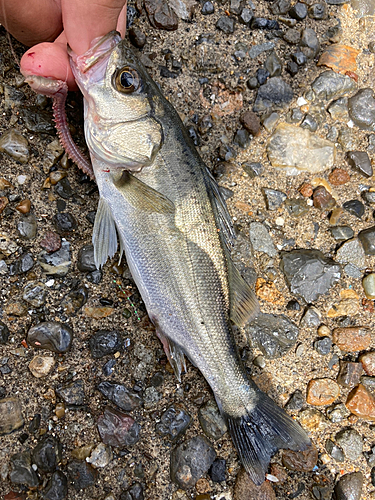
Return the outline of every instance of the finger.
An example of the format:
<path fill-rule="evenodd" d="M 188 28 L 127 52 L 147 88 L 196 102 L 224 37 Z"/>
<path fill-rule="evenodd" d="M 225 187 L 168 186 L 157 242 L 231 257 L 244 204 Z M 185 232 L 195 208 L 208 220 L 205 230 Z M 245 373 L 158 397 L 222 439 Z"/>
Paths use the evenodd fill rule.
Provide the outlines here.
<path fill-rule="evenodd" d="M 62 32 L 62 23 L 61 6 L 59 0 L 0 0 L 0 23 L 19 41 L 28 46 L 36 44 L 43 41 L 52 41 Z"/>
<path fill-rule="evenodd" d="M 68 56 L 66 49 L 66 38 L 65 33 L 62 33 L 53 44 L 47 42 L 36 45 L 27 51 L 23 56 L 20 63 L 20 68 L 21 72 L 24 76 L 37 75 L 60 80 L 66 81 L 70 90 L 77 90 L 77 86 L 74 79 L 70 66 Z"/>
<path fill-rule="evenodd" d="M 127 0 L 61 0 L 64 28 L 69 45 L 76 54 L 82 54 L 88 50 L 91 42 L 94 38 L 106 35 L 109 32 L 116 29 L 119 16 Z"/>

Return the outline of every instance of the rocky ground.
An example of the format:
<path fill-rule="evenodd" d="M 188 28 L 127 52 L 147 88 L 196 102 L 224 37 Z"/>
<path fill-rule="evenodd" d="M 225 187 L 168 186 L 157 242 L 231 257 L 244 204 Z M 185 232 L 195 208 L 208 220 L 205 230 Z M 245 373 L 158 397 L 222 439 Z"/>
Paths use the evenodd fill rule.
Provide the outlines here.
<path fill-rule="evenodd" d="M 373 1 L 354 0 L 351 5 L 341 0 L 293 2 L 289 0 L 219 2 L 184 0 L 139 0 L 129 7 L 129 37 L 147 68 L 179 113 L 200 152 L 217 179 L 234 220 L 238 238 L 232 255 L 243 276 L 255 286 L 263 313 L 243 331 L 235 331 L 243 360 L 258 385 L 300 422 L 308 432 L 315 447 L 304 453 L 279 452 L 272 460 L 266 483 L 257 489 L 244 474 L 206 381 L 191 364 L 178 384 L 149 320 L 125 262 L 107 264 L 101 273 L 93 264 L 91 237 L 98 197 L 96 187 L 67 159 L 56 138 L 49 100 L 33 94 L 24 84 L 16 63 L 24 48 L 1 31 L 0 210 L 0 352 L 0 477 L 0 493 L 4 499 L 71 499 L 172 500 L 331 499 L 334 488 L 337 500 L 375 498 L 375 440 L 372 423 L 375 419 L 375 356 L 374 347 L 375 249 L 373 161 L 375 153 L 375 99 L 373 94 L 375 46 Z M 83 148 L 81 96 L 70 95 L 67 110 L 74 138 Z"/>

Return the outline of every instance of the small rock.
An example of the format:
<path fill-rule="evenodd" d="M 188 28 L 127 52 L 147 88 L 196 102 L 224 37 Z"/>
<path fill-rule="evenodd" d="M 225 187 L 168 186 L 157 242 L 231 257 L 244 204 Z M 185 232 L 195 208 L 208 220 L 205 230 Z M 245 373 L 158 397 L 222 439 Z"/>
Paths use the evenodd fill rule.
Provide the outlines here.
<path fill-rule="evenodd" d="M 67 213 L 57 213 L 52 217 L 52 221 L 55 227 L 57 232 L 62 235 L 68 234 L 73 231 L 77 228 L 77 222 L 74 216 L 70 213 L 66 212 Z"/>
<path fill-rule="evenodd" d="M 84 404 L 85 402 L 84 384 L 83 380 L 77 380 L 56 389 L 56 393 L 66 404 L 71 405 L 77 405 L 79 406 Z"/>
<path fill-rule="evenodd" d="M 42 492 L 42 496 L 43 500 L 63 500 L 67 497 L 68 493 L 68 486 L 66 477 L 62 471 L 58 470 L 53 473 L 47 484 L 45 488 Z"/>
<path fill-rule="evenodd" d="M 320 49 L 320 44 L 317 35 L 313 29 L 309 28 L 304 28 L 301 33 L 301 42 L 302 50 L 309 59 L 313 59 L 318 53 Z"/>
<path fill-rule="evenodd" d="M 144 6 L 148 15 L 151 25 L 156 28 L 163 29 L 170 31 L 176 30 L 178 26 L 178 18 L 175 12 L 165 0 L 147 0 L 144 2 Z"/>
<path fill-rule="evenodd" d="M 216 24 L 216 28 L 222 31 L 226 34 L 230 34 L 234 32 L 235 20 L 231 17 L 225 16 L 221 16 L 223 17 L 220 17 Z"/>
<path fill-rule="evenodd" d="M 29 344 L 36 348 L 45 349 L 59 353 L 65 353 L 70 349 L 73 337 L 73 333 L 70 327 L 61 323 L 49 321 L 51 322 L 42 322 L 35 326 L 30 328 L 27 338 Z"/>
<path fill-rule="evenodd" d="M 334 423 L 342 422 L 345 419 L 351 414 L 343 403 L 338 403 L 340 404 L 332 405 L 331 407 L 327 408 L 327 415 L 330 420 Z"/>
<path fill-rule="evenodd" d="M 272 133 L 273 131 L 280 119 L 280 115 L 276 112 L 272 112 L 269 116 L 264 117 L 262 120 L 263 127 L 268 131 L 266 132 Z"/>
<path fill-rule="evenodd" d="M 130 42 L 138 49 L 142 49 L 146 43 L 146 36 L 138 27 L 134 26 L 133 26 L 128 30 L 129 38 Z"/>
<path fill-rule="evenodd" d="M 46 472 L 51 472 L 55 471 L 58 465 L 62 458 L 62 445 L 59 440 L 55 437 L 50 435 L 45 435 L 38 443 L 34 449 L 32 453 L 32 457 L 33 461 L 41 471 Z"/>
<path fill-rule="evenodd" d="M 252 136 L 256 136 L 259 132 L 260 126 L 260 121 L 258 117 L 254 112 L 250 111 L 246 111 L 241 117 L 240 120 L 244 127 Z"/>
<path fill-rule="evenodd" d="M 331 116 L 333 120 L 345 120 L 345 121 L 349 119 L 348 108 L 348 98 L 346 97 L 341 97 L 330 104 L 327 109 Z"/>
<path fill-rule="evenodd" d="M 338 500 L 359 500 L 361 499 L 363 483 L 363 476 L 361 472 L 355 472 L 343 475 L 335 485 L 335 498 Z"/>
<path fill-rule="evenodd" d="M 55 126 L 54 126 L 52 113 L 48 111 L 38 109 L 35 105 L 30 107 L 22 109 L 22 116 L 24 124 L 29 132 L 40 134 L 55 134 Z"/>
<path fill-rule="evenodd" d="M 93 245 L 85 245 L 79 250 L 77 260 L 77 265 L 78 269 L 82 272 L 91 272 L 96 270 L 96 267 L 94 259 L 94 249 Z"/>
<path fill-rule="evenodd" d="M 246 8 L 243 8 L 241 13 L 239 17 L 239 22 L 248 26 L 249 26 L 250 23 L 253 17 L 253 10 L 250 8 L 244 7 Z"/>
<path fill-rule="evenodd" d="M 315 79 L 311 86 L 317 98 L 324 101 L 331 101 L 332 99 L 336 99 L 355 90 L 356 88 L 356 84 L 350 77 L 336 73 L 330 70 L 322 73 Z"/>
<path fill-rule="evenodd" d="M 313 408 L 309 408 L 304 410 L 299 413 L 299 422 L 304 429 L 311 431 L 315 431 L 321 427 L 325 423 L 325 419 L 323 414 L 319 411 Z"/>
<path fill-rule="evenodd" d="M 306 311 L 301 321 L 301 324 L 309 328 L 317 327 L 320 325 L 321 321 L 321 315 L 319 311 L 313 307 L 309 307 Z"/>
<path fill-rule="evenodd" d="M 346 170 L 339 168 L 335 168 L 328 177 L 330 183 L 335 186 L 339 186 L 345 184 L 350 181 L 350 176 Z"/>
<path fill-rule="evenodd" d="M 274 49 L 275 45 L 274 42 L 266 42 L 262 44 L 253 45 L 250 49 L 248 54 L 251 59 L 256 59 L 261 53 Z"/>
<path fill-rule="evenodd" d="M 319 172 L 333 166 L 336 152 L 334 144 L 313 134 L 308 129 L 303 129 L 294 125 L 285 123 L 281 123 L 276 128 L 269 140 L 267 147 L 267 151 L 268 157 L 273 167 L 286 168 L 293 168 L 314 173 Z"/>
<path fill-rule="evenodd" d="M 16 210 L 23 214 L 27 214 L 30 212 L 31 206 L 31 202 L 29 199 L 25 199 L 16 205 Z"/>
<path fill-rule="evenodd" d="M 336 434 L 335 438 L 336 442 L 342 449 L 347 459 L 352 460 L 356 460 L 362 455 L 363 447 L 363 439 L 361 435 L 357 431 L 353 429 L 345 429 Z"/>
<path fill-rule="evenodd" d="M 375 421 L 375 400 L 371 392 L 367 389 L 361 384 L 360 384 L 350 392 L 348 396 L 345 404 L 349 411 L 355 415 L 365 420 L 371 421 Z"/>
<path fill-rule="evenodd" d="M 307 472 L 313 470 L 317 463 L 318 457 L 318 453 L 317 449 L 312 446 L 303 451 L 283 450 L 282 458 L 282 462 L 285 467 L 290 470 Z"/>
<path fill-rule="evenodd" d="M 362 367 L 361 363 L 357 363 L 345 361 L 340 360 L 340 371 L 337 378 L 337 382 L 342 386 L 347 388 L 351 388 L 357 385 L 360 381 L 361 376 L 362 372 Z"/>
<path fill-rule="evenodd" d="M 214 13 L 215 11 L 213 3 L 210 1 L 206 1 L 203 5 L 201 11 L 202 14 L 205 15 L 210 15 Z"/>
<path fill-rule="evenodd" d="M 371 341 L 371 333 L 367 328 L 363 327 L 343 327 L 339 328 L 335 328 L 333 331 L 333 342 L 339 347 L 341 351 L 346 352 L 356 352 L 368 349 L 370 345 Z"/>
<path fill-rule="evenodd" d="M 347 160 L 350 166 L 356 170 L 360 173 L 365 177 L 371 177 L 373 174 L 372 164 L 368 155 L 365 151 L 349 151 L 347 154 Z"/>
<path fill-rule="evenodd" d="M 233 500 L 276 500 L 276 496 L 271 484 L 269 481 L 264 481 L 262 485 L 258 486 L 252 481 L 247 473 L 244 468 L 241 468 L 237 476 L 236 481 L 234 488 L 234 495 Z M 220 495 L 217 496 L 220 498 Z"/>
<path fill-rule="evenodd" d="M 307 7 L 304 3 L 298 2 L 293 6 L 292 6 L 289 12 L 290 17 L 299 21 L 304 19 L 307 15 Z"/>
<path fill-rule="evenodd" d="M 223 436 L 227 430 L 226 425 L 222 417 L 216 404 L 210 401 L 209 401 L 199 408 L 198 414 L 198 418 L 201 426 L 204 432 L 210 439 L 217 440 Z"/>
<path fill-rule="evenodd" d="M 96 359 L 100 358 L 106 355 L 113 354 L 118 351 L 122 349 L 122 337 L 117 331 L 113 330 L 99 330 L 90 337 L 89 341 L 89 345 L 92 356 Z"/>
<path fill-rule="evenodd" d="M 13 129 L 8 129 L 0 138 L 0 152 L 7 154 L 16 160 L 24 164 L 28 162 L 29 158 L 29 145 L 27 139 L 20 134 L 17 130 Z"/>
<path fill-rule="evenodd" d="M 0 322 L 0 344 L 6 344 L 8 340 L 10 332 L 6 324 L 1 321 Z"/>
<path fill-rule="evenodd" d="M 265 68 L 268 72 L 271 77 L 273 77 L 280 76 L 282 71 L 282 63 L 280 59 L 277 55 L 276 52 L 272 51 L 265 61 Z"/>
<path fill-rule="evenodd" d="M 39 485 L 39 481 L 38 476 L 32 467 L 31 456 L 29 452 L 25 451 L 12 455 L 10 459 L 10 465 L 11 469 L 9 474 L 9 478 L 12 483 L 17 484 L 24 485 L 30 488 L 35 488 Z"/>
<path fill-rule="evenodd" d="M 296 390 L 292 395 L 289 400 L 285 405 L 285 409 L 294 411 L 296 410 L 300 410 L 304 407 L 306 402 L 304 397 L 301 391 L 300 390 Z"/>
<path fill-rule="evenodd" d="M 171 457 L 171 478 L 173 482 L 183 489 L 187 489 L 192 488 L 200 477 L 207 472 L 216 458 L 216 454 L 213 447 L 205 437 L 201 436 L 196 436 L 172 450 Z"/>
<path fill-rule="evenodd" d="M 336 445 L 333 441 L 329 440 L 326 441 L 325 447 L 327 451 L 332 458 L 338 462 L 342 462 L 345 461 L 345 456 L 343 452 L 340 447 Z M 321 497 L 316 497 L 319 498 Z"/>
<path fill-rule="evenodd" d="M 277 21 L 272 20 L 264 18 L 255 18 L 255 16 L 252 20 L 250 25 L 251 29 L 259 29 L 264 30 L 262 29 L 271 30 L 277 30 L 279 29 L 279 25 Z"/>
<path fill-rule="evenodd" d="M 34 307 L 38 308 L 45 304 L 46 299 L 48 291 L 47 287 L 43 283 L 39 282 L 29 282 L 25 287 L 23 291 L 23 299 Z"/>
<path fill-rule="evenodd" d="M 365 253 L 362 246 L 360 242 L 356 237 L 352 239 L 344 242 L 336 252 L 336 258 L 337 262 L 342 263 L 349 263 L 355 266 L 359 269 L 364 269 L 366 266 Z"/>
<path fill-rule="evenodd" d="M 361 242 L 364 249 L 365 254 L 368 255 L 375 255 L 375 226 L 373 226 L 365 230 L 359 232 L 358 237 Z"/>
<path fill-rule="evenodd" d="M 37 378 L 41 378 L 47 376 L 50 372 L 54 365 L 54 357 L 46 357 L 37 355 L 33 358 L 29 364 L 29 369 L 32 374 Z"/>
<path fill-rule="evenodd" d="M 307 403 L 316 406 L 321 406 L 328 405 L 332 403 L 338 398 L 340 391 L 339 387 L 336 382 L 330 379 L 326 378 L 320 379 L 314 379 L 309 382 L 307 388 Z"/>
<path fill-rule="evenodd" d="M 127 388 L 123 385 L 111 382 L 105 381 L 106 382 L 101 382 L 98 386 L 99 391 L 107 398 L 117 406 L 125 411 L 131 411 L 143 404 L 143 400 L 139 393 Z"/>
<path fill-rule="evenodd" d="M 49 231 L 47 232 L 46 232 L 44 237 L 41 241 L 40 243 L 41 247 L 47 251 L 49 253 L 55 252 L 59 250 L 61 247 L 61 237 L 57 234 L 53 232 Z"/>
<path fill-rule="evenodd" d="M 375 376 L 375 351 L 372 351 L 361 355 L 359 359 L 366 374 L 371 376 Z"/>
<path fill-rule="evenodd" d="M 94 485 L 96 482 L 98 474 L 96 470 L 89 464 L 85 461 L 74 460 L 69 462 L 67 466 L 69 480 L 76 491 L 87 488 Z"/>
<path fill-rule="evenodd" d="M 87 462 L 93 465 L 96 469 L 105 467 L 113 460 L 113 455 L 110 447 L 100 442 L 92 451 L 90 457 L 86 458 Z"/>
<path fill-rule="evenodd" d="M 249 233 L 251 242 L 254 250 L 265 253 L 272 257 L 277 256 L 277 251 L 274 245 L 272 238 L 269 233 L 266 227 L 262 224 L 258 222 L 252 222 L 250 225 L 250 229 Z"/>
<path fill-rule="evenodd" d="M 226 480 L 226 459 L 216 458 L 213 463 L 209 471 L 209 474 L 213 482 L 222 482 Z"/>
<path fill-rule="evenodd" d="M 278 209 L 281 205 L 287 198 L 286 194 L 280 191 L 271 189 L 269 188 L 263 188 L 263 193 L 265 197 L 266 205 L 268 210 L 273 211 Z"/>
<path fill-rule="evenodd" d="M 336 201 L 335 200 L 332 196 L 326 189 L 324 186 L 319 186 L 314 190 L 313 199 L 314 207 L 319 209 L 322 210 L 330 210 L 336 205 Z"/>
<path fill-rule="evenodd" d="M 309 17 L 316 20 L 322 20 L 326 18 L 327 16 L 327 7 L 326 3 L 321 2 L 323 3 L 317 3 L 310 6 L 308 12 Z"/>
<path fill-rule="evenodd" d="M 301 36 L 301 34 L 299 30 L 291 28 L 290 28 L 286 30 L 283 36 L 283 39 L 288 43 L 292 45 L 296 45 L 300 42 Z"/>
<path fill-rule="evenodd" d="M 181 436 L 185 431 L 191 422 L 191 417 L 187 414 L 183 408 L 177 407 L 173 405 L 166 410 L 162 415 L 159 423 L 156 424 L 156 431 L 160 434 L 164 436 L 169 436 L 171 440 L 175 440 Z"/>
<path fill-rule="evenodd" d="M 99 416 L 97 423 L 99 433 L 103 443 L 108 445 L 122 448 L 136 444 L 139 440 L 140 426 L 133 418 L 118 410 L 106 408 L 103 414 Z"/>
<path fill-rule="evenodd" d="M 334 239 L 339 242 L 348 240 L 353 238 L 354 234 L 354 232 L 352 228 L 348 226 L 337 226 L 335 227 L 329 228 L 330 231 Z"/>
<path fill-rule="evenodd" d="M 272 77 L 263 85 L 259 88 L 256 99 L 254 104 L 253 111 L 258 112 L 264 112 L 275 108 L 280 109 L 291 103 L 293 99 L 293 92 L 289 84 L 288 84 L 280 77 Z"/>
<path fill-rule="evenodd" d="M 244 149 L 248 147 L 250 143 L 250 137 L 248 131 L 245 129 L 238 129 L 234 137 L 233 142 L 236 145 Z"/>
<path fill-rule="evenodd" d="M 34 264 L 34 260 L 32 254 L 28 253 L 23 253 L 9 268 L 9 274 L 12 275 L 16 275 L 25 274 L 33 268 Z"/>
<path fill-rule="evenodd" d="M 0 399 L 0 435 L 8 434 L 20 428 L 24 425 L 24 419 L 22 414 L 22 410 L 21 401 L 17 398 L 9 397 L 11 398 L 4 398 Z"/>
<path fill-rule="evenodd" d="M 276 315 L 260 313 L 246 328 L 246 334 L 249 341 L 252 345 L 260 349 L 267 358 L 276 358 L 282 356 L 292 348 L 297 339 L 299 331 L 297 326 L 284 315 Z"/>
<path fill-rule="evenodd" d="M 323 337 L 320 339 L 315 341 L 314 344 L 314 348 L 320 355 L 324 356 L 328 354 L 331 350 L 332 346 L 332 342 L 330 338 L 331 337 Z"/>
<path fill-rule="evenodd" d="M 61 248 L 57 251 L 50 253 L 43 251 L 39 254 L 38 259 L 40 265 L 44 273 L 50 276 L 57 276 L 61 277 L 65 276 L 68 272 L 71 264 L 71 258 L 70 245 L 68 241 L 63 240 L 61 244 Z"/>
<path fill-rule="evenodd" d="M 369 88 L 365 88 L 359 90 L 353 97 L 349 98 L 348 102 L 349 116 L 356 126 L 363 130 L 375 131 L 375 99 L 373 90 Z"/>
<path fill-rule="evenodd" d="M 299 249 L 289 252 L 282 252 L 280 267 L 284 273 L 291 292 L 304 298 L 307 303 L 311 303 L 327 292 L 335 282 L 339 280 L 340 276 L 340 266 L 330 259 L 325 258 L 323 254 L 317 250 L 312 250 Z"/>
<path fill-rule="evenodd" d="M 138 482 L 135 482 L 133 485 L 120 495 L 119 500 L 144 500 L 143 489 L 142 485 Z M 182 497 L 181 500 L 185 500 Z"/>

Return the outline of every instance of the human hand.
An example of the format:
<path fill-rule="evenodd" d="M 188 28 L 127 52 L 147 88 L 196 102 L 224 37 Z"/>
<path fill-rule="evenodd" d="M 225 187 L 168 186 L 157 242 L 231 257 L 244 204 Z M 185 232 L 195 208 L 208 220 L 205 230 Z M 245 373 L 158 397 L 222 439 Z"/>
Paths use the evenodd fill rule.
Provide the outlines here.
<path fill-rule="evenodd" d="M 20 68 L 23 76 L 36 75 L 65 81 L 71 90 L 77 89 L 70 67 L 66 48 L 68 44 L 77 55 L 82 54 L 88 49 L 92 40 L 97 37 L 103 36 L 110 31 L 116 29 L 124 36 L 126 25 L 126 0 L 100 0 L 96 1 L 88 0 L 0 0 L 0 22 L 16 39 L 28 46 L 32 46 L 23 56 L 20 63 Z"/>

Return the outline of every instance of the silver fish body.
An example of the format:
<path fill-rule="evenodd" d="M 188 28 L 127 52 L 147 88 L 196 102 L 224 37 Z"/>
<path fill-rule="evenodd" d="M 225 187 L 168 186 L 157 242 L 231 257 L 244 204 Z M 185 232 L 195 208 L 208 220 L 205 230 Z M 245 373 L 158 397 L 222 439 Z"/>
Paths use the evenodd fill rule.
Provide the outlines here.
<path fill-rule="evenodd" d="M 229 248 L 233 234 L 230 218 L 215 182 L 193 146 L 176 112 L 129 48 L 116 34 L 111 33 L 94 45 L 88 55 L 72 58 L 72 69 L 85 98 L 85 133 L 100 194 L 100 200 L 93 235 L 96 264 L 100 266 L 117 251 L 117 234 L 131 272 L 140 292 L 148 312 L 178 377 L 184 366 L 184 354 L 200 370 L 211 387 L 244 465 L 255 483 L 263 482 L 270 458 L 278 448 L 304 449 L 311 443 L 303 430 L 249 379 L 238 355 L 231 327 L 231 320 L 242 326 L 257 313 L 258 307 L 256 299 L 231 262 Z"/>

